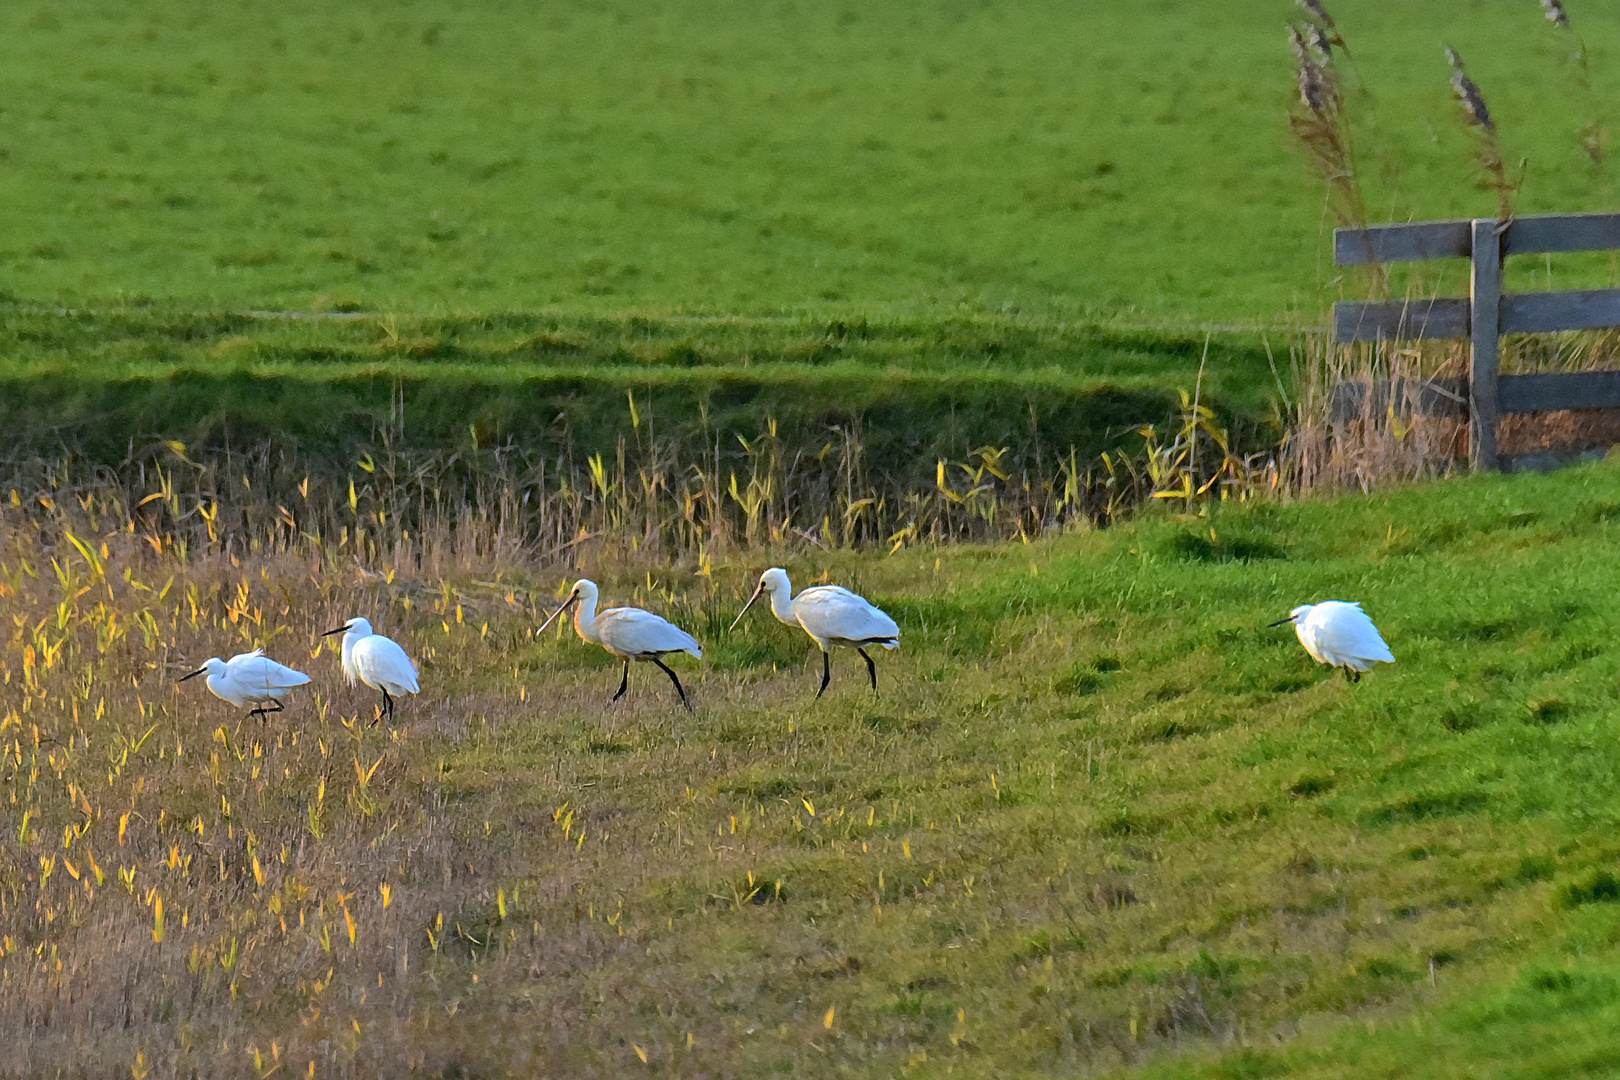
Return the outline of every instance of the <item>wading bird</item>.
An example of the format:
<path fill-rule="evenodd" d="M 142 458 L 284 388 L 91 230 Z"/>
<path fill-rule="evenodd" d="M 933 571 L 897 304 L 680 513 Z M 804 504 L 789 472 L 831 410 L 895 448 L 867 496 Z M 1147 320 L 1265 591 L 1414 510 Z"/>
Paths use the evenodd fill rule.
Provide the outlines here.
<path fill-rule="evenodd" d="M 217 657 L 206 660 L 199 669 L 181 678 L 181 682 L 206 674 L 206 686 L 214 695 L 238 707 L 254 704 L 248 715 L 263 718 L 267 713 L 282 711 L 283 707 L 277 696 L 310 682 L 310 677 L 264 655 L 261 648 L 248 653 L 235 655 L 228 662 Z"/>
<path fill-rule="evenodd" d="M 1320 663 L 1343 669 L 1348 681 L 1355 682 L 1376 662 L 1394 663 L 1395 659 L 1373 623 L 1356 602 L 1324 601 L 1317 604 L 1297 606 L 1287 618 L 1271 623 L 1271 627 L 1292 624 L 1301 643 L 1310 656 Z"/>
<path fill-rule="evenodd" d="M 662 662 L 662 656 L 683 651 L 701 660 L 702 650 L 696 639 L 661 617 L 639 608 L 621 607 L 597 610 L 599 591 L 595 583 L 587 579 L 579 579 L 564 602 L 536 631 L 537 637 L 572 604 L 578 602 L 574 625 L 579 636 L 587 642 L 599 644 L 624 663 L 622 682 L 611 700 L 615 702 L 627 692 L 630 660 L 647 661 L 656 665 L 669 676 L 683 705 L 690 709 L 691 705 L 675 672 Z"/>
<path fill-rule="evenodd" d="M 827 585 L 810 587 L 793 596 L 788 575 L 783 568 L 771 568 L 764 572 L 755 591 L 733 624 L 734 629 L 752 605 L 762 594 L 769 593 L 772 612 L 784 624 L 800 627 L 814 640 L 822 652 L 824 662 L 822 679 L 816 697 L 820 697 L 830 683 L 830 649 L 835 646 L 854 647 L 865 661 L 874 693 L 877 689 L 875 665 L 863 646 L 879 645 L 893 650 L 899 645 L 899 628 L 892 618 L 858 595 L 838 586 Z"/>
<path fill-rule="evenodd" d="M 383 705 L 374 724 L 385 716 L 393 717 L 393 695 L 415 694 L 420 692 L 416 668 L 401 646 L 389 638 L 375 633 L 366 618 L 354 618 L 344 625 L 326 632 L 323 637 L 342 633 L 342 667 L 351 685 L 357 681 L 382 693 Z"/>

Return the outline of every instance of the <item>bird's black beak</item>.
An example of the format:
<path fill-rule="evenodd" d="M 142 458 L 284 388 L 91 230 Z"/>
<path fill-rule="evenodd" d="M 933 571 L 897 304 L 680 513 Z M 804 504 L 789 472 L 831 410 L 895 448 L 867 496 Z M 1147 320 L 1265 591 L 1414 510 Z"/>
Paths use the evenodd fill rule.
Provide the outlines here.
<path fill-rule="evenodd" d="M 535 632 L 535 636 L 539 637 L 569 606 L 577 600 L 579 595 L 576 589 L 563 602 L 544 622 Z"/>
<path fill-rule="evenodd" d="M 728 629 L 728 631 L 735 628 L 752 605 L 759 597 L 763 593 L 765 586 L 762 580 L 758 585 L 740 613 Z"/>
<path fill-rule="evenodd" d="M 325 632 L 321 635 L 323 637 L 346 632 L 350 628 L 347 624 Z"/>
<path fill-rule="evenodd" d="M 1272 628 L 1284 625 L 1294 623 L 1294 616 L 1290 616 L 1269 624 L 1267 628 Z"/>
<path fill-rule="evenodd" d="M 180 678 L 178 681 L 183 682 L 201 675 L 205 674 L 207 670 L 205 667 Z"/>

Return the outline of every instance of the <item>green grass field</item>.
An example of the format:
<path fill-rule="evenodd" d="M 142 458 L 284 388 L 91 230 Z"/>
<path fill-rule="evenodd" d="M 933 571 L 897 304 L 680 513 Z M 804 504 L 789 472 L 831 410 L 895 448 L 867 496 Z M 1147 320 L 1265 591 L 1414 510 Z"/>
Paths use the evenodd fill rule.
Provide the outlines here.
<path fill-rule="evenodd" d="M 95 530 L 95 499 L 37 532 L 10 514 L 0 608 L 20 621 L 4 658 L 7 827 L 0 841 L 0 1072 L 235 1072 L 251 1063 L 292 1073 L 625 1075 L 645 1065 L 656 1074 L 1053 1076 L 1136 1068 L 1161 1076 L 1609 1075 L 1620 1052 L 1611 1021 L 1620 1005 L 1620 841 L 1615 840 L 1620 706 L 1609 583 L 1620 520 L 1620 471 L 1606 464 L 1543 477 L 1461 480 L 1376 498 L 1245 508 L 1003 547 L 783 557 L 801 586 L 826 576 L 862 589 L 898 618 L 905 648 L 881 657 L 877 698 L 847 655 L 819 702 L 812 646 L 759 612 L 728 634 L 761 557 L 697 572 L 597 568 L 609 600 L 645 602 L 698 632 L 708 656 L 678 665 L 698 708 L 682 712 L 658 672 L 635 671 L 627 699 L 610 709 L 617 665 L 567 632 L 536 641 L 529 632 L 566 582 L 521 558 L 459 558 L 425 536 L 372 553 L 301 539 L 289 553 L 157 554 L 137 533 Z M 369 727 L 370 697 L 341 688 L 315 634 L 362 610 L 423 661 L 425 693 L 405 704 L 396 730 Z M 205 656 L 252 642 L 309 667 L 318 681 L 263 727 L 173 678 Z M 1277 618 L 1296 603 L 1333 597 L 1361 599 L 1400 658 L 1353 685 L 1310 662 Z M 64 527 L 86 545 L 52 571 L 43 557 Z"/>
<path fill-rule="evenodd" d="M 1027 508 L 1067 461 L 1094 462 L 1197 385 L 1245 449 L 1276 442 L 1303 336 L 1337 294 L 1320 194 L 1287 139 L 1289 2 L 767 4 L 73 1 L 0 8 L 0 492 L 0 709 L 0 1076 L 163 1075 L 1208 1077 L 1607 1076 L 1620 1072 L 1620 668 L 1609 584 L 1620 534 L 1620 466 L 1450 481 L 1368 498 L 1156 509 L 1107 531 L 1026 531 Z M 1484 215 L 1438 46 L 1454 44 L 1491 102 L 1508 155 L 1528 159 L 1520 212 L 1601 209 L 1613 199 L 1576 144 L 1593 113 L 1537 3 L 1331 2 L 1371 96 L 1355 99 L 1374 217 Z M 762 566 L 859 588 L 899 620 L 904 649 L 879 657 L 881 694 L 844 655 L 821 701 L 812 645 L 759 611 L 728 631 Z M 578 563 L 613 602 L 645 603 L 698 633 L 706 658 L 676 663 L 698 706 L 683 713 L 655 670 L 611 708 L 617 664 L 570 633 L 532 635 Z M 1360 599 L 1400 658 L 1353 686 L 1310 662 L 1279 618 L 1298 602 Z M 362 613 L 421 660 L 425 691 L 382 726 L 316 635 Z M 264 725 L 175 680 L 206 657 L 261 645 L 316 677 Z M 775 422 L 800 487 L 782 493 L 784 549 L 736 523 Z M 1616 98 L 1620 19 L 1572 0 L 1599 103 Z M 1021 544 L 937 546 L 897 530 L 923 497 L 958 500 L 959 535 L 1029 535 Z M 1516 266 L 1513 287 L 1597 283 L 1609 268 L 1582 261 Z M 943 463 L 1004 446 L 1029 474 L 998 482 Z M 673 546 L 634 507 L 683 513 L 688 547 Z"/>
<path fill-rule="evenodd" d="M 0 148 L 0 375 L 12 452 L 70 455 L 109 466 L 170 439 L 201 449 L 269 434 L 330 464 L 375 450 L 382 434 L 442 453 L 474 441 L 536 444 L 564 417 L 578 457 L 614 450 L 634 391 L 668 430 L 729 443 L 781 421 L 809 453 L 831 426 L 923 433 L 902 448 L 918 469 L 990 444 L 1033 457 L 1094 456 L 1194 386 L 1207 332 L 1214 335 L 1204 391 L 1252 448 L 1289 391 L 1291 352 L 1337 294 L 1320 191 L 1286 133 L 1293 83 L 1283 23 L 1299 14 L 1291 3 L 1113 5 L 1034 2 L 731 7 L 691 0 L 659 4 L 275 4 L 164 2 L 13 6 L 0 13 Z M 1528 160 L 1520 211 L 1601 209 L 1610 190 L 1580 154 L 1578 133 L 1620 86 L 1609 64 L 1620 22 L 1577 4 L 1574 23 L 1591 47 L 1592 99 L 1575 84 L 1568 36 L 1527 3 L 1457 11 L 1436 0 L 1386 6 L 1350 0 L 1334 6 L 1367 93 L 1351 95 L 1372 216 L 1382 220 L 1489 212 L 1492 197 L 1477 189 L 1437 43 L 1461 48 L 1498 117 L 1507 154 Z M 1514 288 L 1601 283 L 1611 270 L 1581 260 L 1511 264 Z M 361 318 L 289 324 L 246 314 L 265 309 Z M 873 448 L 885 470 L 902 472 L 896 450 Z"/>
<path fill-rule="evenodd" d="M 73 2 L 8 5 L 0 16 L 0 174 L 6 192 L 0 266 L 5 291 L 26 300 L 96 306 L 142 297 L 202 309 L 356 307 L 405 315 L 520 311 L 943 316 L 992 314 L 1185 322 L 1316 321 L 1332 296 L 1320 195 L 1288 141 L 1283 115 L 1294 94 L 1283 23 L 1298 13 L 1286 0 L 1121 4 L 1005 2 L 727 5 L 701 1 L 528 4 L 241 2 Z M 1529 1 L 1459 7 L 1439 0 L 1332 3 L 1373 99 L 1361 101 L 1371 210 L 1377 219 L 1491 213 L 1491 196 L 1472 189 L 1467 138 L 1457 124 L 1439 43 L 1459 48 L 1496 112 L 1508 154 L 1530 162 L 1519 211 L 1600 209 L 1605 198 L 1576 142 L 1591 113 L 1563 61 L 1572 48 Z M 1592 48 L 1592 80 L 1600 102 L 1620 91 L 1620 21 L 1598 5 L 1571 3 L 1572 18 Z"/>

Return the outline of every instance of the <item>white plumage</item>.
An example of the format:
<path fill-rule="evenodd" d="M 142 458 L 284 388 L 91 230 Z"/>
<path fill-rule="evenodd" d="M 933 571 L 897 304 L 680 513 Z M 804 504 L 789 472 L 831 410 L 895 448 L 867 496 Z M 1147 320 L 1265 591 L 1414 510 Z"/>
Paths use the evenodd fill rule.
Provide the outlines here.
<path fill-rule="evenodd" d="M 821 696 L 830 681 L 830 649 L 838 646 L 855 648 L 865 661 L 874 693 L 877 687 L 875 665 L 863 646 L 876 644 L 892 650 L 899 646 L 899 628 L 892 618 L 860 596 L 842 587 L 829 585 L 809 587 L 793 597 L 789 577 L 783 568 L 771 568 L 763 573 L 753 594 L 733 624 L 733 629 L 761 594 L 769 594 L 772 613 L 784 624 L 800 627 L 812 638 L 823 653 L 824 669 L 817 697 Z"/>
<path fill-rule="evenodd" d="M 367 618 L 354 618 L 344 625 L 327 632 L 324 636 L 343 633 L 341 655 L 343 671 L 351 684 L 358 682 L 383 694 L 383 709 L 379 716 L 393 716 L 393 696 L 419 693 L 419 685 L 416 667 L 402 647 L 390 638 L 375 633 Z"/>
<path fill-rule="evenodd" d="M 1317 604 L 1295 607 L 1289 617 L 1270 625 L 1292 624 L 1301 643 L 1311 657 L 1322 664 L 1342 668 L 1350 682 L 1358 681 L 1361 674 L 1378 662 L 1394 663 L 1395 659 L 1376 627 L 1356 602 L 1324 601 Z"/>
<path fill-rule="evenodd" d="M 216 696 L 238 707 L 251 704 L 255 706 L 248 714 L 263 716 L 267 713 L 281 711 L 283 706 L 278 699 L 279 695 L 310 682 L 310 677 L 264 655 L 262 649 L 236 655 L 227 662 L 217 657 L 206 660 L 199 669 L 183 677 L 181 682 L 206 674 L 206 687 Z M 266 708 L 267 703 L 275 707 Z"/>
<path fill-rule="evenodd" d="M 683 651 L 701 660 L 701 646 L 695 638 L 658 615 L 636 607 L 621 607 L 598 610 L 599 590 L 595 583 L 587 579 L 579 579 L 562 605 L 535 631 L 538 637 L 570 604 L 579 603 L 573 624 L 581 640 L 600 645 L 625 663 L 621 685 L 612 700 L 617 701 L 627 691 L 629 666 L 632 660 L 654 663 L 669 676 L 682 703 L 690 708 L 690 703 L 675 672 L 662 662 L 662 656 Z"/>

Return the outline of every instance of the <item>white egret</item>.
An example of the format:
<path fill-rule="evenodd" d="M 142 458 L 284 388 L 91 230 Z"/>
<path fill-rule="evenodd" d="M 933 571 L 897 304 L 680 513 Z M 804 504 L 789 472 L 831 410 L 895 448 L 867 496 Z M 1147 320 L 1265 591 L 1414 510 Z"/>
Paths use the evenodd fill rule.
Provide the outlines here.
<path fill-rule="evenodd" d="M 342 633 L 342 668 L 351 685 L 357 681 L 382 693 L 383 707 L 379 712 L 377 720 L 393 715 L 393 696 L 419 693 L 419 685 L 416 667 L 401 646 L 390 638 L 375 633 L 367 618 L 354 618 L 343 625 L 326 632 L 324 636 Z"/>
<path fill-rule="evenodd" d="M 263 717 L 268 713 L 282 711 L 283 707 L 277 696 L 310 682 L 310 677 L 264 655 L 261 648 L 251 652 L 235 655 L 228 662 L 216 657 L 206 660 L 199 669 L 181 678 L 181 682 L 206 674 L 206 687 L 216 696 L 238 707 L 254 704 L 248 715 Z M 274 707 L 266 708 L 266 703 Z"/>
<path fill-rule="evenodd" d="M 1324 601 L 1317 604 L 1295 607 L 1289 616 L 1270 625 L 1292 624 L 1301 643 L 1310 656 L 1320 663 L 1343 669 L 1348 681 L 1355 682 L 1376 662 L 1394 663 L 1395 659 L 1376 627 L 1357 602 Z"/>
<path fill-rule="evenodd" d="M 639 608 L 620 607 L 597 610 L 600 589 L 588 579 L 579 579 L 567 599 L 536 631 L 537 637 L 572 604 L 578 602 L 573 626 L 583 641 L 598 644 L 624 662 L 621 686 L 611 700 L 616 701 L 626 693 L 631 660 L 652 662 L 669 676 L 683 705 L 690 709 L 691 705 L 675 672 L 663 662 L 662 656 L 683 651 L 701 660 L 702 652 L 699 642 L 691 635 L 659 616 Z"/>
<path fill-rule="evenodd" d="M 793 597 L 790 581 L 784 568 L 771 568 L 764 572 L 755 591 L 733 624 L 734 629 L 752 605 L 762 594 L 769 593 L 772 612 L 783 623 L 803 629 L 816 643 L 823 653 L 824 666 L 822 679 L 816 697 L 820 697 L 830 683 L 830 650 L 832 646 L 854 647 L 865 661 L 874 693 L 877 688 L 875 665 L 863 646 L 879 645 L 893 650 L 899 645 L 899 628 L 892 618 L 857 594 L 838 586 L 829 585 L 809 587 Z"/>

